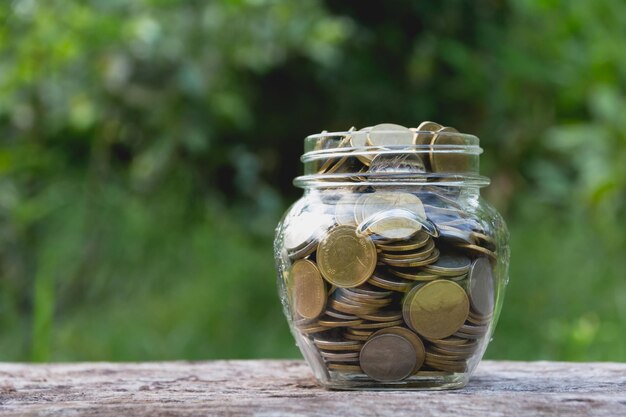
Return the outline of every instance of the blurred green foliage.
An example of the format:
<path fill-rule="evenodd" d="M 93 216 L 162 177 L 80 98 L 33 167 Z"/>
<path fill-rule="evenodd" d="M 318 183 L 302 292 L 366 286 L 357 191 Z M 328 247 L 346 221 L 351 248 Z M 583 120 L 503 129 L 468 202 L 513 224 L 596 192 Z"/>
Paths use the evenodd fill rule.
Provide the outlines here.
<path fill-rule="evenodd" d="M 482 171 L 494 180 L 483 194 L 506 215 L 512 234 L 511 282 L 489 357 L 513 359 L 626 360 L 626 163 L 626 4 L 621 0 L 578 2 L 553 0 L 416 2 L 245 0 L 212 1 L 136 0 L 41 1 L 11 0 L 0 5 L 0 360 L 133 360 L 191 358 L 298 356 L 276 298 L 271 240 L 274 227 L 285 207 L 299 195 L 290 182 L 298 173 L 303 136 L 323 129 L 336 130 L 388 121 L 412 126 L 428 118 L 480 136 L 484 150 Z"/>

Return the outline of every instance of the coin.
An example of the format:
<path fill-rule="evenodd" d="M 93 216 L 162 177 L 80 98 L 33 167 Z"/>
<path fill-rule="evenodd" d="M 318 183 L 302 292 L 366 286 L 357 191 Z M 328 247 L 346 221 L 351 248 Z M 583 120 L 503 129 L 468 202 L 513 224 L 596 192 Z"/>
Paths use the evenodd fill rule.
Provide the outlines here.
<path fill-rule="evenodd" d="M 331 284 L 341 288 L 355 287 L 365 282 L 371 275 L 376 265 L 377 258 L 375 245 L 369 237 L 357 234 L 354 227 L 342 225 L 331 229 L 320 242 L 317 251 L 317 260 L 319 269 L 323 277 Z"/>
<path fill-rule="evenodd" d="M 454 153 L 447 149 L 445 150 L 435 148 L 442 146 L 449 146 L 453 148 L 456 146 L 460 147 L 465 145 L 465 140 L 459 135 L 456 129 L 449 127 L 444 127 L 435 134 L 431 142 L 430 163 L 433 172 L 461 173 L 469 171 L 470 158 L 462 153 Z"/>
<path fill-rule="evenodd" d="M 372 159 L 375 157 L 376 153 L 366 149 L 366 147 L 371 145 L 368 140 L 368 129 L 360 129 L 362 130 L 351 133 L 349 137 L 349 143 L 354 149 L 353 153 L 356 155 L 357 159 L 367 166 L 371 164 Z"/>
<path fill-rule="evenodd" d="M 351 333 L 345 333 L 344 337 L 345 337 L 346 340 L 353 341 L 366 341 L 369 339 L 369 335 L 359 335 Z"/>
<path fill-rule="evenodd" d="M 381 311 L 375 313 L 365 314 L 361 315 L 360 318 L 371 321 L 375 321 L 386 322 L 400 320 L 403 318 L 402 311 Z"/>
<path fill-rule="evenodd" d="M 359 199 L 360 207 L 355 207 L 356 211 L 360 208 L 360 216 L 357 216 L 357 222 L 359 223 L 378 213 L 388 211 L 394 209 L 402 209 L 412 213 L 419 219 L 426 219 L 426 214 L 421 200 L 416 196 L 410 193 L 402 192 L 381 191 L 368 194 L 365 194 L 363 199 Z"/>
<path fill-rule="evenodd" d="M 423 267 L 435 263 L 438 259 L 440 255 L 439 250 L 435 248 L 428 258 L 424 259 L 419 258 L 417 259 L 400 260 L 396 259 L 392 259 L 381 257 L 381 259 L 385 264 L 401 268 L 408 268 Z"/>
<path fill-rule="evenodd" d="M 414 134 L 410 129 L 396 124 L 384 123 L 372 127 L 368 134 L 368 139 L 371 144 L 376 146 L 413 145 Z"/>
<path fill-rule="evenodd" d="M 320 353 L 323 358 L 335 362 L 359 362 L 359 351 L 351 352 L 330 352 L 322 350 L 321 349 Z"/>
<path fill-rule="evenodd" d="M 415 368 L 417 361 L 417 353 L 410 341 L 403 337 L 395 334 L 383 334 L 371 338 L 365 343 L 360 352 L 360 365 L 362 370 L 371 378 L 377 381 L 399 381 L 409 376 Z"/>
<path fill-rule="evenodd" d="M 417 131 L 414 142 L 417 145 L 429 145 L 435 132 L 443 128 L 443 126 L 437 123 L 429 121 L 423 121 L 416 129 Z"/>
<path fill-rule="evenodd" d="M 330 317 L 336 318 L 338 319 L 350 321 L 352 320 L 356 320 L 359 318 L 358 316 L 342 313 L 329 308 L 327 309 L 326 309 L 324 313 Z"/>
<path fill-rule="evenodd" d="M 329 351 L 349 351 L 360 350 L 363 344 L 350 341 L 341 341 L 329 340 L 316 337 L 314 339 L 314 343 L 318 348 L 323 349 Z"/>
<path fill-rule="evenodd" d="M 365 330 L 366 329 L 379 329 L 392 326 L 397 326 L 402 324 L 404 320 L 400 319 L 399 320 L 383 322 L 381 321 L 373 322 L 375 321 L 367 322 L 369 321 L 364 321 L 360 324 L 352 326 L 353 329 Z"/>
<path fill-rule="evenodd" d="M 288 256 L 290 260 L 294 261 L 305 258 L 311 255 L 316 250 L 318 243 L 316 240 L 311 240 L 308 244 L 302 247 L 291 252 L 288 252 Z"/>
<path fill-rule="evenodd" d="M 446 254 L 439 257 L 437 261 L 431 264 L 424 266 L 423 271 L 433 273 L 445 276 L 456 276 L 468 273 L 471 265 L 471 260 L 465 256 Z"/>
<path fill-rule="evenodd" d="M 405 269 L 390 269 L 391 274 L 407 280 L 426 282 L 441 278 L 439 275 L 426 273 L 422 271 L 419 268 L 415 270 Z"/>
<path fill-rule="evenodd" d="M 359 365 L 355 365 L 339 363 L 328 363 L 327 365 L 329 370 L 338 372 L 353 373 L 362 373 L 361 367 Z"/>
<path fill-rule="evenodd" d="M 348 320 L 343 320 L 330 317 L 325 317 L 327 318 L 322 318 L 318 320 L 318 325 L 331 328 L 340 327 L 348 327 L 358 325 L 364 322 L 360 319 Z"/>
<path fill-rule="evenodd" d="M 486 255 L 493 260 L 497 260 L 497 256 L 496 253 L 484 247 L 477 245 L 460 244 L 459 247 L 473 251 Z"/>
<path fill-rule="evenodd" d="M 395 209 L 388 212 L 381 212 L 365 221 L 359 226 L 359 229 L 381 237 L 388 240 L 404 240 L 409 238 L 421 230 L 421 224 L 410 211 L 399 209 Z"/>
<path fill-rule="evenodd" d="M 436 280 L 417 287 L 408 294 L 405 298 L 403 309 L 407 311 L 409 327 L 421 335 L 427 338 L 442 339 L 455 333 L 465 322 L 469 312 L 469 301 L 467 295 L 461 286 L 448 280 Z"/>
<path fill-rule="evenodd" d="M 334 309 L 340 312 L 348 314 L 354 314 L 356 315 L 361 314 L 365 314 L 374 312 L 379 308 L 374 306 L 368 307 L 370 306 L 358 306 L 351 304 L 346 303 L 336 299 L 334 299 L 329 301 L 330 306 Z"/>
<path fill-rule="evenodd" d="M 412 285 L 412 281 L 396 280 L 392 279 L 381 274 L 374 273 L 368 281 L 370 284 L 381 288 L 398 292 L 408 292 Z"/>
<path fill-rule="evenodd" d="M 431 237 L 424 231 L 419 231 L 416 235 L 412 237 L 408 240 L 401 242 L 381 243 L 377 243 L 376 246 L 380 249 L 386 252 L 401 252 L 417 250 L 432 241 Z"/>
<path fill-rule="evenodd" d="M 294 308 L 299 316 L 308 319 L 313 319 L 320 315 L 324 308 L 326 303 L 326 291 L 325 284 L 317 267 L 312 261 L 306 260 L 299 260 L 294 263 L 291 268 L 291 275 L 289 279 L 290 287 L 290 291 Z"/>
<path fill-rule="evenodd" d="M 475 260 L 471 266 L 468 277 L 468 290 L 471 307 L 480 315 L 485 316 L 493 313 L 494 303 L 494 281 L 491 264 L 486 258 L 482 257 Z"/>
<path fill-rule="evenodd" d="M 384 334 L 395 334 L 403 337 L 409 341 L 413 346 L 416 352 L 416 363 L 412 373 L 417 372 L 421 367 L 424 361 L 425 357 L 425 350 L 424 345 L 419 336 L 414 333 L 408 329 L 401 327 L 395 326 L 382 329 L 374 333 L 373 337 Z"/>
<path fill-rule="evenodd" d="M 409 174 L 422 173 L 426 171 L 424 163 L 422 159 L 419 155 L 411 153 L 398 153 L 386 154 L 379 154 L 372 159 L 368 172 L 379 174 L 386 173 L 393 174 L 397 177 L 406 178 L 406 175 L 399 176 L 398 174 Z M 394 181 L 394 177 L 385 177 L 384 181 Z"/>

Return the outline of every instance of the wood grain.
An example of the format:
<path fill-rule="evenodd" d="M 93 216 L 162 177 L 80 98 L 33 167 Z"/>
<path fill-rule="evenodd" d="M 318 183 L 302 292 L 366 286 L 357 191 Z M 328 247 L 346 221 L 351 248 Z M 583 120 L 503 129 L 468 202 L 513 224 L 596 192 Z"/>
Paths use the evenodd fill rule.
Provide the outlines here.
<path fill-rule="evenodd" d="M 626 364 L 607 363 L 504 362 L 486 361 L 482 363 L 468 386 L 461 390 L 437 392 L 364 392 L 330 391 L 317 387 L 308 368 L 302 361 L 258 361 L 169 362 L 163 363 L 97 363 L 36 365 L 28 364 L 0 364 L 0 415 L 14 416 L 220 416 L 243 415 L 276 416 L 418 416 L 422 417 L 454 415 L 471 416 L 541 416 L 556 415 L 579 416 L 626 416 Z"/>

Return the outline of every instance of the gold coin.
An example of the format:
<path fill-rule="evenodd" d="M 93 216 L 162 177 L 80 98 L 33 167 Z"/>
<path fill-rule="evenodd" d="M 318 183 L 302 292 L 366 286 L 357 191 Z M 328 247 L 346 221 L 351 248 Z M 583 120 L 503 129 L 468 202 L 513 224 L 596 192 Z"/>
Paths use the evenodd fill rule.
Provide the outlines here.
<path fill-rule="evenodd" d="M 416 250 L 397 252 L 384 252 L 380 255 L 389 259 L 400 259 L 398 260 L 407 259 L 413 259 L 422 260 L 427 258 L 431 255 L 435 248 L 434 240 L 429 239 L 425 245 Z"/>
<path fill-rule="evenodd" d="M 432 241 L 431 237 L 424 231 L 420 231 L 408 241 L 387 243 L 377 243 L 376 246 L 380 249 L 386 252 L 400 252 L 411 251 L 416 250 L 425 246 Z"/>
<path fill-rule="evenodd" d="M 395 124 L 385 123 L 374 126 L 369 130 L 368 139 L 371 144 L 375 146 L 383 146 L 412 145 L 415 134 L 409 129 L 403 126 Z"/>
<path fill-rule="evenodd" d="M 344 335 L 345 339 L 352 341 L 367 341 L 369 337 L 369 335 L 358 335 L 350 333 L 347 333 Z"/>
<path fill-rule="evenodd" d="M 329 330 L 329 328 L 323 326 L 315 325 L 313 326 L 301 327 L 297 329 L 302 333 L 305 334 L 313 334 L 323 332 Z"/>
<path fill-rule="evenodd" d="M 353 152 L 359 161 L 366 166 L 370 166 L 372 160 L 376 154 L 371 150 L 367 150 L 366 147 L 371 145 L 368 140 L 367 131 L 369 129 L 365 128 L 358 131 L 351 133 L 348 137 L 350 146 L 354 148 Z"/>
<path fill-rule="evenodd" d="M 412 217 L 412 213 L 404 210 L 393 210 L 386 213 L 381 213 L 358 227 L 364 229 L 368 232 L 389 240 L 406 240 L 420 231 L 422 224 L 416 219 Z"/>
<path fill-rule="evenodd" d="M 430 144 L 435 132 L 443 128 L 443 126 L 437 123 L 429 121 L 423 121 L 416 129 L 417 131 L 415 137 L 414 143 L 417 145 L 426 145 Z"/>
<path fill-rule="evenodd" d="M 425 364 L 436 369 L 445 370 L 452 372 L 462 373 L 467 371 L 467 364 L 463 362 L 458 362 L 446 361 L 431 359 L 426 359 Z"/>
<path fill-rule="evenodd" d="M 481 253 L 486 255 L 495 261 L 497 258 L 497 254 L 494 252 L 488 249 L 478 245 L 461 244 L 457 246 L 463 248 L 473 251 Z"/>
<path fill-rule="evenodd" d="M 360 318 L 371 321 L 386 322 L 400 320 L 403 318 L 402 312 L 398 311 L 379 311 L 379 312 L 361 315 Z"/>
<path fill-rule="evenodd" d="M 318 325 L 330 328 L 343 327 L 348 327 L 358 325 L 364 322 L 360 319 L 350 320 L 345 320 L 335 319 L 331 317 L 327 318 L 319 319 L 318 321 Z"/>
<path fill-rule="evenodd" d="M 366 329 L 379 329 L 387 327 L 402 325 L 403 321 L 402 319 L 399 320 L 392 321 L 386 322 L 364 322 L 360 324 L 352 326 L 353 329 L 365 330 Z"/>
<path fill-rule="evenodd" d="M 435 280 L 417 288 L 415 292 L 411 291 L 404 300 L 405 306 L 409 313 L 409 326 L 419 334 L 427 338 L 441 339 L 456 333 L 466 320 L 469 312 L 469 301 L 466 293 L 461 286 L 451 281 L 445 280 Z"/>
<path fill-rule="evenodd" d="M 403 327 L 394 326 L 382 329 L 376 332 L 372 337 L 383 334 L 395 334 L 399 336 L 403 337 L 409 341 L 413 346 L 416 352 L 416 364 L 413 373 L 417 372 L 420 369 L 424 362 L 425 356 L 425 350 L 424 345 L 422 341 L 417 334 L 414 333 L 410 330 Z"/>
<path fill-rule="evenodd" d="M 430 351 L 437 354 L 443 355 L 444 357 L 448 357 L 460 359 L 467 359 L 473 356 L 475 352 L 475 348 L 470 350 L 460 351 L 454 351 L 443 349 L 435 345 L 429 347 Z"/>
<path fill-rule="evenodd" d="M 328 352 L 321 350 L 320 355 L 325 359 L 335 362 L 358 362 L 359 353 L 358 351 L 352 352 Z"/>
<path fill-rule="evenodd" d="M 331 229 L 325 237 L 320 241 L 317 251 L 317 260 L 319 269 L 323 277 L 331 284 L 341 288 L 349 288 L 361 285 L 370 277 L 376 265 L 377 257 L 375 246 L 371 238 L 356 233 L 355 227 L 342 225 Z"/>
<path fill-rule="evenodd" d="M 363 329 L 349 328 L 346 330 L 347 334 L 351 334 L 361 336 L 371 336 L 371 334 L 373 334 L 375 330 L 369 329 Z"/>
<path fill-rule="evenodd" d="M 446 338 L 439 339 L 433 338 L 429 338 L 429 341 L 434 344 L 436 344 L 440 346 L 464 346 L 468 344 L 468 341 L 464 339 L 456 337 L 448 337 Z"/>
<path fill-rule="evenodd" d="M 330 351 L 349 351 L 360 350 L 362 344 L 351 341 L 341 341 L 327 340 L 317 338 L 313 339 L 315 344 L 318 348 Z"/>
<path fill-rule="evenodd" d="M 362 373 L 361 367 L 358 365 L 354 365 L 338 363 L 328 363 L 327 366 L 329 370 L 338 372 L 347 373 Z"/>
<path fill-rule="evenodd" d="M 439 250 L 435 248 L 432 253 L 428 258 L 421 260 L 416 260 L 412 259 L 408 260 L 404 260 L 390 259 L 384 258 L 384 263 L 391 266 L 403 268 L 408 268 L 423 267 L 430 264 L 436 262 L 440 255 Z"/>
<path fill-rule="evenodd" d="M 441 277 L 437 274 L 433 274 L 424 272 L 420 269 L 411 270 L 407 269 L 398 270 L 394 269 L 388 270 L 394 275 L 406 279 L 416 281 L 432 281 Z"/>
<path fill-rule="evenodd" d="M 379 308 L 377 307 L 370 307 L 356 306 L 351 304 L 345 303 L 341 301 L 336 299 L 329 300 L 330 307 L 340 312 L 348 314 L 365 314 L 369 313 L 374 312 Z"/>
<path fill-rule="evenodd" d="M 468 354 L 456 354 L 446 353 L 442 354 L 442 353 L 433 352 L 430 348 L 425 355 L 427 359 L 432 360 L 451 361 L 449 362 L 458 361 L 464 361 L 468 358 Z"/>
<path fill-rule="evenodd" d="M 459 152 L 452 152 L 448 149 L 439 151 L 438 147 L 443 146 L 461 146 L 465 145 L 465 141 L 456 129 L 449 127 L 445 127 L 436 132 L 431 142 L 430 163 L 433 172 L 459 173 L 469 171 L 470 165 L 471 157 Z"/>
<path fill-rule="evenodd" d="M 299 260 L 294 263 L 291 268 L 289 282 L 291 298 L 294 308 L 298 315 L 306 319 L 313 319 L 319 316 L 324 309 L 326 302 L 326 292 L 325 283 L 316 265 L 312 261 L 306 260 Z"/>

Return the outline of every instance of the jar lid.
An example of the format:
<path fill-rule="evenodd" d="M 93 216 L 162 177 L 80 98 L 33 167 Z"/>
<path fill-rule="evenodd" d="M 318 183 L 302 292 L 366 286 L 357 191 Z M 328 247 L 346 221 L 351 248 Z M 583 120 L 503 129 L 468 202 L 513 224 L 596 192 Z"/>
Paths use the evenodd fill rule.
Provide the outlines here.
<path fill-rule="evenodd" d="M 482 187 L 489 184 L 489 179 L 479 175 L 479 156 L 482 152 L 478 137 L 460 132 L 453 128 L 443 126 L 433 122 L 423 122 L 416 128 L 408 128 L 394 124 L 386 123 L 357 130 L 353 127 L 347 131 L 333 132 L 324 132 L 307 136 L 305 140 L 305 151 L 301 158 L 305 168 L 304 175 L 296 178 L 294 184 L 300 187 L 313 187 L 379 184 L 389 183 L 394 185 L 411 184 L 423 184 Z"/>

